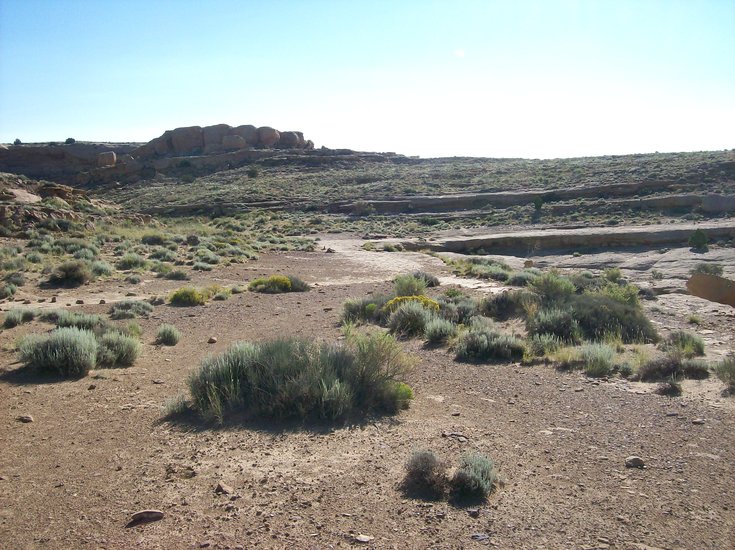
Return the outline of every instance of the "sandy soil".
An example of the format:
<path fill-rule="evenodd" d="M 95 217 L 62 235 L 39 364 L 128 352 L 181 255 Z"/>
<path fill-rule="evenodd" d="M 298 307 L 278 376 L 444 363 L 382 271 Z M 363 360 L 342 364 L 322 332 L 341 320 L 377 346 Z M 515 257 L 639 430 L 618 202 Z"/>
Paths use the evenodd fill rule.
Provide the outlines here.
<path fill-rule="evenodd" d="M 651 386 L 618 380 L 592 381 L 577 373 L 560 373 L 548 366 L 458 364 L 447 351 L 425 349 L 418 340 L 405 343 L 419 361 L 409 380 L 417 395 L 410 409 L 394 417 L 372 418 L 359 425 L 322 428 L 258 424 L 218 428 L 160 422 L 163 402 L 185 389 L 187 375 L 209 353 L 221 352 L 233 341 L 289 334 L 333 340 L 340 338 L 338 319 L 344 299 L 388 290 L 391 276 L 419 267 L 440 275 L 445 283 L 457 281 L 438 259 L 415 253 L 362 252 L 358 239 L 325 238 L 322 244 L 336 252 L 285 253 L 195 276 L 194 284 L 234 284 L 277 271 L 296 274 L 315 286 L 309 293 L 282 295 L 241 294 L 197 308 L 157 307 L 150 319 L 139 321 L 144 330 L 144 352 L 133 368 L 97 371 L 83 380 L 59 382 L 22 373 L 11 347 L 20 335 L 49 329 L 37 321 L 0 333 L 0 540 L 2 548 L 328 548 L 358 546 L 381 548 L 664 548 L 719 549 L 731 547 L 735 536 L 735 414 L 731 400 L 719 396 L 719 381 L 686 382 L 684 397 L 671 399 L 650 393 Z M 399 490 L 404 465 L 413 449 L 430 448 L 454 463 L 464 451 L 479 450 L 495 459 L 507 483 L 476 511 L 444 502 L 431 503 L 409 498 Z M 686 325 L 682 315 L 690 307 L 704 319 L 701 328 L 718 354 L 733 348 L 733 312 L 724 306 L 705 306 L 673 293 L 647 305 L 654 319 L 669 329 Z M 132 290 L 140 296 L 163 294 L 179 284 L 151 279 L 140 285 L 108 288 L 96 283 L 62 295 L 57 302 L 87 312 L 107 312 L 98 298 L 119 299 Z M 162 322 L 175 323 L 185 336 L 175 348 L 157 347 L 151 340 Z M 148 507 L 166 512 L 162 521 L 126 528 L 132 513 Z M 623 463 L 630 454 L 644 458 L 646 469 L 627 469 Z M 233 487 L 230 496 L 215 493 L 218 481 Z M 375 537 L 370 543 L 355 542 L 359 534 Z M 41 291 L 32 301 L 51 298 L 50 291 Z M 18 422 L 20 415 L 33 415 L 33 423 Z M 487 291 L 473 282 L 474 294 Z"/>

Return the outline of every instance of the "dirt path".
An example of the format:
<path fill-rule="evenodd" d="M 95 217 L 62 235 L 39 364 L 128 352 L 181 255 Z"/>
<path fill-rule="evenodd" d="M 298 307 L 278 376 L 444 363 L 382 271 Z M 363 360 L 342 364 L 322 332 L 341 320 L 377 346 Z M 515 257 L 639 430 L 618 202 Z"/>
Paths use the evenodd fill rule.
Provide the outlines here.
<path fill-rule="evenodd" d="M 49 329 L 37 321 L 0 334 L 0 548 L 343 548 L 355 546 L 359 533 L 375 538 L 364 547 L 385 548 L 679 548 L 720 549 L 729 547 L 735 535 L 735 415 L 724 398 L 712 398 L 712 381 L 690 382 L 683 398 L 664 398 L 619 380 L 595 381 L 544 366 L 459 364 L 446 351 L 425 349 L 417 340 L 405 345 L 420 361 L 408 380 L 417 393 L 413 407 L 395 417 L 375 418 L 362 424 L 315 431 L 252 425 L 216 429 L 159 423 L 163 402 L 185 389 L 187 375 L 209 353 L 223 351 L 232 341 L 290 335 L 337 340 L 341 335 L 337 324 L 342 303 L 349 297 L 387 291 L 394 275 L 418 268 L 449 278 L 449 272 L 439 259 L 416 253 L 379 253 L 363 251 L 359 240 L 331 238 L 321 242 L 336 253 L 289 253 L 263 256 L 258 262 L 197 274 L 193 284 L 242 282 L 273 272 L 295 273 L 316 286 L 310 293 L 281 295 L 241 294 L 197 308 L 157 307 L 150 319 L 140 321 L 144 331 L 144 353 L 132 369 L 100 370 L 83 380 L 59 382 L 20 374 L 11 348 L 20 335 Z M 507 483 L 476 511 L 441 502 L 429 503 L 408 498 L 399 490 L 405 462 L 413 450 L 428 447 L 453 463 L 470 449 L 484 452 L 497 462 Z M 173 349 L 152 345 L 156 328 L 163 322 L 176 324 L 185 337 Z M 165 512 L 164 520 L 126 529 L 131 513 L 149 507 Z M 636 454 L 646 462 L 645 470 L 625 468 L 625 457 Z M 146 292 L 163 293 L 175 284 L 153 280 Z M 84 304 L 76 309 L 103 314 L 109 306 Z M 214 493 L 220 480 L 234 489 L 229 496 Z M 723 318 L 704 318 L 723 335 Z M 33 415 L 31 424 L 16 421 L 20 415 Z"/>

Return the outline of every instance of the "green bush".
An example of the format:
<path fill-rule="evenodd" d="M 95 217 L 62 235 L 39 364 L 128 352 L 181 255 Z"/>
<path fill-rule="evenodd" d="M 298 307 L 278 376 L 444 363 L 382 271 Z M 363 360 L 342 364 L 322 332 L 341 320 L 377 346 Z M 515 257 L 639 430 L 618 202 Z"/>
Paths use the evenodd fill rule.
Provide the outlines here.
<path fill-rule="evenodd" d="M 724 359 L 714 367 L 715 373 L 718 377 L 726 386 L 726 391 L 731 394 L 735 394 L 735 356 L 729 356 Z"/>
<path fill-rule="evenodd" d="M 7 284 L 0 286 L 0 299 L 5 299 L 14 296 L 17 291 L 17 287 L 12 284 Z"/>
<path fill-rule="evenodd" d="M 59 328 L 46 335 L 32 335 L 24 339 L 18 347 L 21 360 L 28 365 L 43 371 L 54 371 L 66 377 L 81 377 L 87 374 L 89 370 L 95 366 L 98 348 L 97 340 L 92 332 L 75 328 Z"/>
<path fill-rule="evenodd" d="M 701 250 L 706 251 L 708 248 L 708 237 L 706 233 L 701 229 L 696 229 L 691 235 L 688 242 L 689 246 L 696 250 Z"/>
<path fill-rule="evenodd" d="M 690 358 L 698 356 L 703 356 L 705 352 L 705 347 L 703 339 L 697 335 L 684 331 L 673 331 L 660 346 L 665 350 L 678 352 L 686 358 Z"/>
<path fill-rule="evenodd" d="M 516 291 L 508 291 L 499 293 L 485 299 L 479 304 L 479 311 L 483 314 L 497 320 L 505 320 L 515 317 L 524 317 L 529 309 L 535 309 L 539 302 L 538 296 L 532 292 L 524 290 L 518 290 Z"/>
<path fill-rule="evenodd" d="M 146 260 L 143 257 L 136 253 L 131 252 L 123 255 L 116 263 L 116 267 L 121 270 L 127 270 L 139 268 L 144 268 L 147 264 Z"/>
<path fill-rule="evenodd" d="M 41 319 L 55 322 L 57 327 L 68 328 L 76 328 L 91 331 L 98 331 L 103 329 L 106 324 L 104 319 L 98 315 L 72 312 L 65 310 L 58 310 L 51 312 L 46 316 Z"/>
<path fill-rule="evenodd" d="M 436 287 L 440 285 L 440 281 L 435 275 L 428 273 L 424 271 L 415 271 L 410 275 L 417 279 L 423 280 L 426 284 L 426 288 Z"/>
<path fill-rule="evenodd" d="M 163 246 L 166 242 L 165 236 L 159 233 L 146 233 L 141 237 L 141 241 L 143 244 L 150 245 Z"/>
<path fill-rule="evenodd" d="M 343 305 L 343 310 L 341 318 L 342 323 L 369 322 L 382 323 L 387 317 L 387 312 L 383 313 L 383 308 L 391 297 L 384 295 L 375 295 L 375 296 L 358 299 L 348 299 Z"/>
<path fill-rule="evenodd" d="M 54 286 L 76 287 L 86 283 L 93 279 L 93 275 L 90 263 L 84 260 L 71 260 L 62 263 L 55 268 L 48 279 L 48 283 Z"/>
<path fill-rule="evenodd" d="M 523 287 L 531 285 L 537 278 L 538 274 L 524 270 L 512 274 L 508 277 L 507 281 L 509 285 Z"/>
<path fill-rule="evenodd" d="M 683 390 L 681 384 L 677 379 L 672 377 L 672 378 L 666 381 L 661 382 L 656 389 L 656 394 L 672 397 L 682 396 Z"/>
<path fill-rule="evenodd" d="M 706 274 L 718 276 L 723 276 L 724 270 L 723 265 L 716 263 L 710 263 L 700 262 L 690 270 L 690 275 L 701 274 Z"/>
<path fill-rule="evenodd" d="M 149 302 L 128 300 L 123 300 L 123 301 L 113 304 L 109 312 L 110 318 L 115 320 L 124 319 L 133 319 L 139 317 L 143 317 L 147 318 L 154 308 Z"/>
<path fill-rule="evenodd" d="M 451 481 L 452 488 L 458 497 L 463 498 L 472 498 L 485 499 L 493 490 L 498 482 L 498 476 L 493 462 L 483 454 L 474 452 L 466 454 L 462 457 L 459 468 L 455 473 Z"/>
<path fill-rule="evenodd" d="M 173 270 L 163 275 L 164 278 L 170 280 L 189 280 L 190 278 L 188 274 L 184 270 L 178 269 L 177 270 Z"/>
<path fill-rule="evenodd" d="M 422 497 L 436 500 L 440 499 L 445 493 L 447 489 L 446 466 L 438 457 L 435 453 L 429 450 L 414 451 L 405 466 L 406 474 L 402 484 L 404 489 L 410 493 L 418 495 Z"/>
<path fill-rule="evenodd" d="M 140 342 L 136 338 L 114 331 L 103 334 L 99 339 L 98 346 L 97 364 L 101 367 L 124 367 L 132 365 L 137 358 L 141 350 Z"/>
<path fill-rule="evenodd" d="M 422 304 L 416 301 L 407 301 L 394 310 L 388 319 L 388 326 L 391 333 L 404 337 L 411 337 L 423 335 L 426 325 L 433 317 L 433 313 L 424 308 Z"/>
<path fill-rule="evenodd" d="M 168 346 L 172 346 L 176 345 L 179 341 L 181 337 L 181 333 L 174 325 L 168 324 L 162 324 L 159 328 L 157 333 L 156 342 L 160 344 Z"/>
<path fill-rule="evenodd" d="M 30 322 L 35 318 L 38 313 L 36 310 L 28 309 L 9 309 L 6 313 L 3 325 L 4 328 L 13 328 L 21 324 Z"/>
<path fill-rule="evenodd" d="M 30 252 L 25 255 L 26 260 L 31 263 L 36 264 L 40 264 L 43 260 L 43 255 L 38 252 Z"/>
<path fill-rule="evenodd" d="M 440 296 L 437 300 L 440 307 L 439 312 L 439 316 L 443 319 L 450 321 L 456 324 L 467 324 L 472 317 L 479 313 L 478 303 L 470 297 L 463 295 L 453 297 L 445 296 Z"/>
<path fill-rule="evenodd" d="M 616 353 L 615 349 L 606 344 L 590 343 L 582 346 L 580 353 L 580 357 L 583 364 L 583 369 L 588 376 L 595 377 L 602 377 L 609 376 L 614 372 Z"/>
<path fill-rule="evenodd" d="M 571 310 L 566 310 L 554 308 L 540 310 L 536 315 L 527 322 L 527 327 L 529 334 L 534 335 L 546 334 L 554 336 L 558 338 L 565 343 L 577 344 L 580 339 L 580 328 Z"/>
<path fill-rule="evenodd" d="M 418 278 L 412 275 L 400 275 L 394 279 L 394 293 L 396 297 L 407 296 L 414 296 L 423 295 L 427 287 L 427 281 L 423 278 Z"/>
<path fill-rule="evenodd" d="M 211 271 L 213 270 L 213 266 L 209 264 L 202 262 L 196 262 L 192 265 L 192 269 L 195 271 Z"/>
<path fill-rule="evenodd" d="M 470 331 L 461 335 L 456 350 L 456 358 L 461 361 L 476 362 L 483 362 L 495 360 L 522 360 L 526 350 L 524 342 L 516 337 L 500 334 L 490 329 L 478 327 L 473 327 Z"/>
<path fill-rule="evenodd" d="M 92 263 L 91 268 L 92 273 L 96 276 L 110 276 L 113 272 L 113 267 L 106 261 L 99 260 Z"/>
<path fill-rule="evenodd" d="M 297 277 L 293 276 L 273 275 L 267 278 L 259 278 L 252 281 L 249 285 L 248 289 L 255 292 L 266 293 L 302 292 L 309 290 L 309 285 Z"/>
<path fill-rule="evenodd" d="M 129 283 L 130 284 L 139 284 L 143 281 L 142 280 L 141 276 L 137 274 L 131 274 L 125 278 L 125 282 Z"/>
<path fill-rule="evenodd" d="M 281 339 L 253 344 L 245 342 L 235 343 L 223 355 L 207 357 L 188 381 L 194 407 L 202 415 L 222 421 L 225 415 L 237 411 L 243 411 L 253 416 L 275 419 L 316 417 L 329 420 L 344 418 L 358 412 L 362 413 L 372 410 L 391 412 L 407 407 L 412 395 L 410 388 L 397 380 L 405 371 L 408 365 L 398 343 L 387 334 L 373 334 L 365 336 L 351 336 L 346 347 L 293 339 Z"/>
<path fill-rule="evenodd" d="M 591 340 L 600 341 L 611 335 L 618 335 L 624 343 L 648 343 L 658 341 L 658 336 L 653 326 L 639 306 L 622 303 L 607 296 L 593 293 L 573 296 L 569 302 L 573 316 L 577 323 L 584 338 Z"/>
<path fill-rule="evenodd" d="M 552 353 L 562 347 L 563 343 L 561 339 L 551 334 L 544 333 L 542 334 L 533 334 L 528 340 L 528 346 L 530 354 L 535 357 L 543 357 L 550 353 Z"/>
<path fill-rule="evenodd" d="M 637 375 L 640 380 L 645 382 L 660 381 L 664 381 L 672 378 L 679 379 L 683 378 L 698 379 L 704 379 L 709 377 L 710 373 L 708 366 L 704 361 L 683 358 L 679 353 L 670 353 L 666 355 L 649 361 L 641 365 Z"/>
<path fill-rule="evenodd" d="M 4 276 L 4 281 L 9 284 L 15 285 L 16 287 L 20 287 L 25 285 L 26 281 L 24 274 L 20 272 L 14 272 L 8 274 Z"/>
<path fill-rule="evenodd" d="M 161 247 L 157 247 L 152 250 L 149 255 L 149 259 L 153 260 L 157 260 L 163 262 L 172 262 L 176 260 L 177 256 L 176 252 L 170 250 L 166 248 Z"/>
<path fill-rule="evenodd" d="M 530 289 L 540 297 L 542 304 L 546 306 L 551 305 L 566 303 L 576 290 L 575 285 L 567 278 L 552 272 L 541 274 L 536 278 L 530 286 Z"/>
<path fill-rule="evenodd" d="M 193 287 L 184 287 L 175 291 L 170 295 L 169 300 L 170 304 L 176 306 L 184 306 L 182 307 L 204 305 L 206 302 L 206 298 L 204 294 Z"/>
<path fill-rule="evenodd" d="M 448 320 L 440 318 L 432 318 L 425 324 L 424 335 L 428 344 L 442 344 L 446 342 L 457 335 L 458 331 L 457 325 Z"/>

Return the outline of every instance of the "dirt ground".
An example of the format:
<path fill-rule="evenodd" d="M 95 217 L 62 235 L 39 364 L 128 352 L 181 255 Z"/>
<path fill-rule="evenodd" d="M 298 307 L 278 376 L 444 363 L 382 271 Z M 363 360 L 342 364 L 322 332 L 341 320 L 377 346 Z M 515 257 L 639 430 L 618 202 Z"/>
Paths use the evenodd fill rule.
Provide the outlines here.
<path fill-rule="evenodd" d="M 680 399 L 651 394 L 652 386 L 618 379 L 599 381 L 541 366 L 460 364 L 447 351 L 426 349 L 416 339 L 404 345 L 419 361 L 409 378 L 417 396 L 410 409 L 392 417 L 372 418 L 359 425 L 324 428 L 258 425 L 211 427 L 161 422 L 163 403 L 185 389 L 187 376 L 207 354 L 221 352 L 233 341 L 263 339 L 285 334 L 335 340 L 341 337 L 338 321 L 344 300 L 389 289 L 392 275 L 421 267 L 440 276 L 444 284 L 458 282 L 438 259 L 417 253 L 362 252 L 356 240 L 330 238 L 320 243 L 336 252 L 284 253 L 194 276 L 193 284 L 234 284 L 277 272 L 296 274 L 314 286 L 309 293 L 272 295 L 245 293 L 197 308 L 156 307 L 150 318 L 141 320 L 145 350 L 132 368 L 96 371 L 82 380 L 61 382 L 23 373 L 11 348 L 20 335 L 49 329 L 38 321 L 0 332 L 0 548 L 45 548 L 329 548 L 358 546 L 380 548 L 521 548 L 722 549 L 735 547 L 735 411 L 732 398 L 721 397 L 719 380 L 687 381 Z M 413 450 L 429 448 L 454 464 L 465 451 L 478 450 L 495 459 L 506 484 L 477 509 L 411 499 L 400 491 L 404 465 Z M 665 329 L 686 327 L 686 313 L 697 312 L 713 358 L 733 349 L 735 311 L 674 292 L 646 305 L 655 322 Z M 93 284 L 60 294 L 55 305 L 104 314 L 109 306 L 97 302 L 121 299 L 130 291 L 142 296 L 162 295 L 181 284 L 152 278 L 137 286 Z M 184 334 L 181 343 L 170 348 L 152 344 L 158 325 L 173 322 Z M 126 528 L 133 511 L 156 508 L 166 514 L 161 521 Z M 639 455 L 645 462 L 645 469 L 625 468 L 628 455 Z M 51 290 L 32 296 L 34 305 L 46 306 Z M 472 293 L 488 292 L 488 283 L 470 283 Z M 232 494 L 216 494 L 218 481 L 231 486 Z M 356 535 L 374 537 L 369 543 L 356 542 Z M 21 415 L 32 415 L 33 423 L 18 422 Z"/>

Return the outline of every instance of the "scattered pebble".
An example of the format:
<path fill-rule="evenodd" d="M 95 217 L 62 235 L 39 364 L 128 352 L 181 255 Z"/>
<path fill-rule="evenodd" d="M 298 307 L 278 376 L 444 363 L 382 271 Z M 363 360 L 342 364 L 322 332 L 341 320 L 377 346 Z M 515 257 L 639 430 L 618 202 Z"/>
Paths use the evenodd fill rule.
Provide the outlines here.
<path fill-rule="evenodd" d="M 100 305 L 102 305 L 106 304 L 106 301 L 104 299 L 100 299 L 99 302 Z"/>
<path fill-rule="evenodd" d="M 374 540 L 374 537 L 372 536 L 360 534 L 354 537 L 355 542 L 362 543 L 369 543 Z"/>
<path fill-rule="evenodd" d="M 218 339 L 215 337 L 213 336 L 208 339 L 208 343 L 211 344 L 217 343 Z"/>
<path fill-rule="evenodd" d="M 473 518 L 476 518 L 480 516 L 480 509 L 476 508 L 468 508 L 467 511 L 468 515 Z"/>
<path fill-rule="evenodd" d="M 215 493 L 218 494 L 232 494 L 235 490 L 230 486 L 222 482 L 218 482 L 218 483 L 215 489 Z"/>
<path fill-rule="evenodd" d="M 34 418 L 30 415 L 23 415 L 16 417 L 16 420 L 23 423 L 30 423 L 34 422 Z"/>
<path fill-rule="evenodd" d="M 158 521 L 164 518 L 165 515 L 163 511 L 148 509 L 150 510 L 144 510 L 137 512 L 132 515 L 131 520 L 128 526 L 136 525 L 141 523 L 145 523 L 154 521 Z"/>
<path fill-rule="evenodd" d="M 93 390 L 96 389 L 97 386 L 94 384 L 90 384 L 87 389 L 89 390 Z"/>
<path fill-rule="evenodd" d="M 78 305 L 82 305 L 84 304 L 84 300 L 80 299 L 77 299 L 75 303 Z"/>
<path fill-rule="evenodd" d="M 485 541 L 489 540 L 490 536 L 484 533 L 476 533 L 471 535 L 471 539 L 477 541 Z"/>
<path fill-rule="evenodd" d="M 642 458 L 637 456 L 633 455 L 625 458 L 625 466 L 628 468 L 644 468 L 645 464 Z"/>
<path fill-rule="evenodd" d="M 692 424 L 698 425 L 702 425 L 705 424 L 705 420 L 701 418 L 697 418 L 697 419 L 692 420 Z"/>

